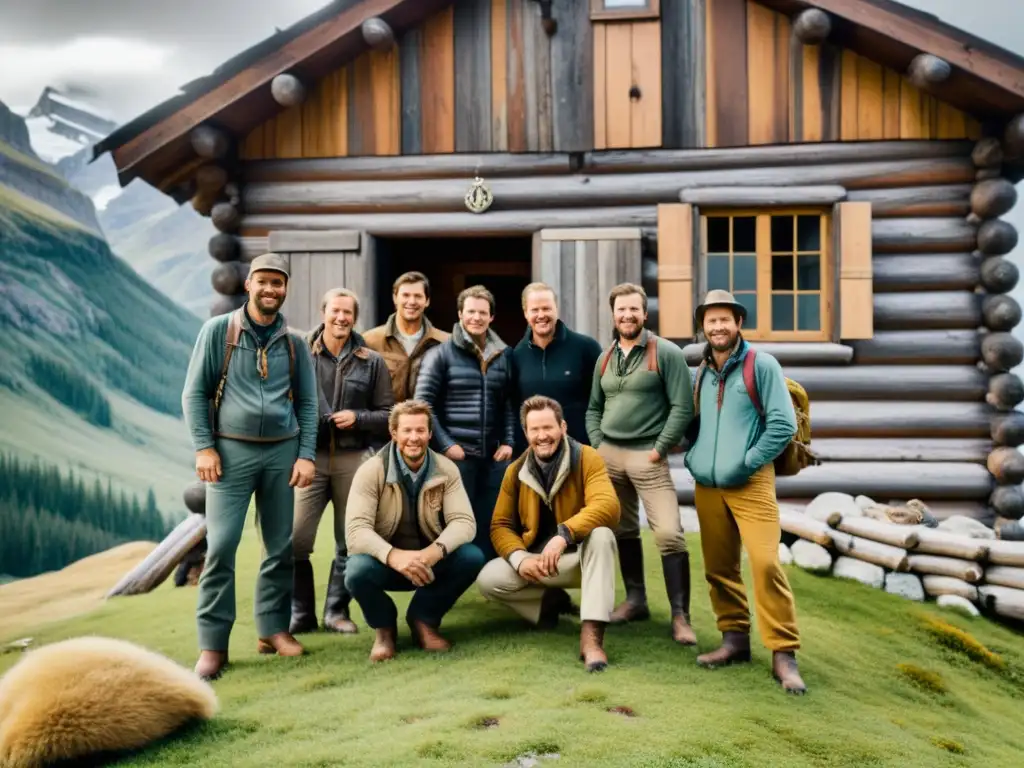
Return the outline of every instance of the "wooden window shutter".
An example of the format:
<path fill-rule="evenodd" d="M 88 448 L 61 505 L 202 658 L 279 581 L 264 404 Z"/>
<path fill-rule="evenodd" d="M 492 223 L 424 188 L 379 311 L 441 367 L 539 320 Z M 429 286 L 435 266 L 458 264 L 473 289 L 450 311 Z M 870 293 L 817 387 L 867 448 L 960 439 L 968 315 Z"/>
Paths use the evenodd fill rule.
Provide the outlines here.
<path fill-rule="evenodd" d="M 842 202 L 836 204 L 835 211 L 839 268 L 840 339 L 871 339 L 873 335 L 873 281 L 872 258 L 872 215 L 870 202 Z"/>
<path fill-rule="evenodd" d="M 693 281 L 695 254 L 695 236 L 696 208 L 691 203 L 658 204 L 657 211 L 658 241 L 658 282 L 659 336 L 674 340 L 689 340 L 693 338 L 694 285 Z"/>

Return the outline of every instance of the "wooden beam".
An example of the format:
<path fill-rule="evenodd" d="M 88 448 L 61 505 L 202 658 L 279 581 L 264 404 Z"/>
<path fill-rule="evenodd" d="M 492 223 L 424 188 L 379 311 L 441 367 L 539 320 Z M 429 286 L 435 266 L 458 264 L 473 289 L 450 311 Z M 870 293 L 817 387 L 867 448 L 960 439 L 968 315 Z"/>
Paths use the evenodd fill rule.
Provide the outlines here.
<path fill-rule="evenodd" d="M 770 206 L 830 205 L 846 198 L 847 192 L 842 186 L 834 185 L 814 186 L 742 186 L 724 187 L 708 186 L 684 189 L 680 194 L 680 202 L 705 206 L 728 207 Z"/>

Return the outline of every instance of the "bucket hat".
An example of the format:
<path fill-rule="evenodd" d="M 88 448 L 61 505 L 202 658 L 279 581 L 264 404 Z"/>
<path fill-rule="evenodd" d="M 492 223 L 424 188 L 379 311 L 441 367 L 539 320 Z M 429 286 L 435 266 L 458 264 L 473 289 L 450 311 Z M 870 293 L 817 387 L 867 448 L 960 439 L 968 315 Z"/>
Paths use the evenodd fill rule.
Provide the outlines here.
<path fill-rule="evenodd" d="M 706 310 L 711 307 L 716 306 L 728 306 L 734 308 L 739 314 L 741 321 L 745 322 L 747 315 L 747 311 L 745 307 L 737 301 L 731 293 L 727 291 L 719 289 L 709 291 L 706 295 L 703 302 L 696 307 L 694 318 L 695 320 L 695 328 L 699 330 L 703 329 L 703 321 Z"/>

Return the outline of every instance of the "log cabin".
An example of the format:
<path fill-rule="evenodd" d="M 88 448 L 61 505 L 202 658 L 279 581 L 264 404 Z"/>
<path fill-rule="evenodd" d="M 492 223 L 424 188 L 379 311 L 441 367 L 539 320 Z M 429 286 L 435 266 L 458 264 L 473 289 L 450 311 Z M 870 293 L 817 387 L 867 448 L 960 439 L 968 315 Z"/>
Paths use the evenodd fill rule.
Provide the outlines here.
<path fill-rule="evenodd" d="M 612 322 L 604 297 L 618 281 L 640 282 L 649 294 L 649 328 L 680 345 L 695 365 L 703 342 L 692 309 L 709 288 L 731 289 L 748 308 L 747 339 L 774 355 L 812 397 L 813 446 L 823 463 L 778 481 L 779 498 L 798 500 L 834 490 L 891 500 L 924 499 L 942 516 L 953 511 L 988 520 L 1024 516 L 1023 386 L 1011 370 L 1023 360 L 1024 347 L 1011 333 L 1022 313 L 1009 293 L 1019 276 L 1009 259 L 1019 235 L 1002 217 L 1016 204 L 1015 184 L 1024 174 L 1024 59 L 906 6 L 884 0 L 338 0 L 240 54 L 104 139 L 94 155 L 111 152 L 123 185 L 138 177 L 210 218 L 219 231 L 210 242 L 215 316 L 241 305 L 247 261 L 267 249 L 288 255 L 293 275 L 286 314 L 293 327 L 313 327 L 323 290 L 342 283 L 362 296 L 361 328 L 381 323 L 391 311 L 391 280 L 413 267 L 433 281 L 432 319 L 444 328 L 456 322 L 455 297 L 468 284 L 485 283 L 497 297 L 495 329 L 512 344 L 524 333 L 518 293 L 530 279 L 554 285 L 566 323 L 608 344 Z M 680 464 L 674 469 L 680 503 L 692 503 L 692 481 Z"/>

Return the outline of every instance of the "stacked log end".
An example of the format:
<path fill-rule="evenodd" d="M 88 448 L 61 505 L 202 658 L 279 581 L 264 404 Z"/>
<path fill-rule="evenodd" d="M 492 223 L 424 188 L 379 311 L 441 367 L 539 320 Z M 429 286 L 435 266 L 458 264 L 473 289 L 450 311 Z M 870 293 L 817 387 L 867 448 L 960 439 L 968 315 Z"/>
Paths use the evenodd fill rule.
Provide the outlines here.
<path fill-rule="evenodd" d="M 821 494 L 803 509 L 784 505 L 780 512 L 780 523 L 789 548 L 780 552 L 782 559 L 810 571 L 854 580 L 917 601 L 937 600 L 956 603 L 963 609 L 1009 619 L 1024 620 L 1024 541 L 999 540 L 994 532 L 975 520 L 949 518 L 936 528 L 921 524 L 903 524 L 886 517 L 887 508 L 865 497 L 854 498 L 842 493 Z"/>
<path fill-rule="evenodd" d="M 989 501 L 999 517 L 1015 521 L 1024 516 L 1024 492 L 1020 489 L 1024 476 L 1024 455 L 1016 448 L 1021 444 L 1024 430 L 1018 419 L 1011 422 L 1015 409 L 1024 399 L 1024 384 L 1011 370 L 1024 360 L 1024 346 L 1011 332 L 1021 321 L 1021 307 L 1008 293 L 1016 286 L 1019 276 L 1017 267 L 1005 258 L 1018 244 L 1018 233 L 1012 225 L 1001 218 L 1013 208 L 1017 201 L 1016 186 L 1001 174 L 1007 157 L 1019 154 L 1020 147 L 1007 145 L 1016 137 L 1011 125 L 1002 141 L 994 136 L 980 139 L 972 151 L 972 161 L 979 171 L 970 196 L 970 221 L 977 224 L 976 256 L 981 259 L 980 278 L 985 294 L 982 300 L 982 318 L 984 333 L 981 344 L 982 363 L 990 376 L 986 402 L 999 413 L 993 420 L 992 435 L 995 445 L 986 463 L 996 485 Z"/>

